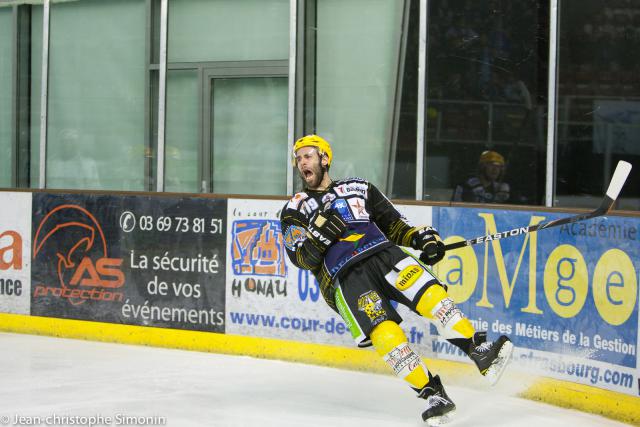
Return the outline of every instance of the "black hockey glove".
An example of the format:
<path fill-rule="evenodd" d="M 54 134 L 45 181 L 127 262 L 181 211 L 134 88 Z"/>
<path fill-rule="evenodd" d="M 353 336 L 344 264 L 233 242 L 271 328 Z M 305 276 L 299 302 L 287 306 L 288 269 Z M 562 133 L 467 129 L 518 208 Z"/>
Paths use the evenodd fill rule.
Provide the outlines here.
<path fill-rule="evenodd" d="M 419 258 L 424 263 L 428 265 L 433 265 L 441 260 L 445 254 L 445 246 L 439 235 L 438 231 L 432 227 L 424 227 L 416 233 L 411 244 L 413 248 L 422 251 Z"/>
<path fill-rule="evenodd" d="M 330 208 L 329 210 L 319 212 L 311 221 L 307 228 L 307 239 L 309 240 L 323 253 L 345 232 L 347 227 L 340 214 Z"/>

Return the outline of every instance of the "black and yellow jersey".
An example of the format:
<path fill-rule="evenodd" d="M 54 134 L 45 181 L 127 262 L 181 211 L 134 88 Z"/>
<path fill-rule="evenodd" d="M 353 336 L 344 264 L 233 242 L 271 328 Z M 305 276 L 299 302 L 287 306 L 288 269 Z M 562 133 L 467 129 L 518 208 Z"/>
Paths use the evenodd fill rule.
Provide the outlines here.
<path fill-rule="evenodd" d="M 396 209 L 390 201 L 372 184 L 365 180 L 357 178 L 350 178 L 332 182 L 328 189 L 323 191 L 306 190 L 296 194 L 287 202 L 282 211 L 280 217 L 286 250 L 290 259 L 297 267 L 312 271 L 319 283 L 324 298 L 331 307 L 336 310 L 332 285 L 336 277 L 355 263 L 391 245 L 409 246 L 416 231 Z M 329 206 L 340 214 L 347 226 L 345 233 L 322 255 L 306 249 L 304 245 L 308 225 L 321 207 L 325 209 Z"/>

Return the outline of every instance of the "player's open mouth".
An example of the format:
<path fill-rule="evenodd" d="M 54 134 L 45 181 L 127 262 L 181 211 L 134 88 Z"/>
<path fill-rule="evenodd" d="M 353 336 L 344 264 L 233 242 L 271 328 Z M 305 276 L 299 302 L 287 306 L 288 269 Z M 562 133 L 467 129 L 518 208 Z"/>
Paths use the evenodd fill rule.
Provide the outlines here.
<path fill-rule="evenodd" d="M 310 170 L 303 170 L 303 174 L 304 178 L 308 180 L 309 179 L 312 177 L 313 177 L 313 172 Z"/>

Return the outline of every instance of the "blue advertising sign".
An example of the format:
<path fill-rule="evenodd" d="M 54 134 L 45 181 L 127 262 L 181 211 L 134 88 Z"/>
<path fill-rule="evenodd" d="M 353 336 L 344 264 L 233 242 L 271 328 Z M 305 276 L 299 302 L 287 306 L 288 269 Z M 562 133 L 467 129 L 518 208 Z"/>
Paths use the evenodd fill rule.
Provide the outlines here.
<path fill-rule="evenodd" d="M 505 239 L 494 240 L 448 252 L 437 268 L 438 275 L 449 287 L 449 292 L 479 329 L 485 329 L 494 334 L 507 334 L 522 352 L 556 354 L 635 370 L 637 366 L 638 324 L 638 273 L 640 269 L 639 218 L 606 216 Z M 557 219 L 568 214 L 469 208 L 439 208 L 434 214 L 439 231 L 448 243 Z M 632 379 L 625 377 L 625 388 L 630 388 Z"/>

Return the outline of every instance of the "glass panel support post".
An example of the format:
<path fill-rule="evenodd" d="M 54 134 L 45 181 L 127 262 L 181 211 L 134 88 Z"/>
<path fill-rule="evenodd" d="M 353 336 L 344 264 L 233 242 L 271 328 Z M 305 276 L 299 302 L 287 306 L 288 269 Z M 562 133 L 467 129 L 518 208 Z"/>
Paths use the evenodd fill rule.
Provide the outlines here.
<path fill-rule="evenodd" d="M 165 134 L 166 108 L 166 83 L 167 61 L 167 50 L 168 0 L 161 0 L 160 13 L 160 38 L 159 61 L 158 104 L 158 134 L 157 155 L 156 159 L 157 163 L 156 192 L 163 192 L 165 179 L 164 175 L 165 157 Z"/>
<path fill-rule="evenodd" d="M 549 52 L 548 77 L 548 103 L 547 136 L 546 171 L 545 202 L 545 206 L 551 208 L 554 204 L 555 188 L 555 156 L 556 152 L 555 147 L 556 132 L 557 76 L 558 52 L 558 21 L 559 15 L 558 0 L 550 0 Z"/>
<path fill-rule="evenodd" d="M 289 33 L 289 53 L 288 76 L 288 104 L 287 127 L 287 145 L 285 163 L 284 165 L 287 171 L 286 180 L 286 194 L 290 196 L 293 192 L 293 171 L 290 160 L 290 150 L 292 150 L 294 138 L 295 127 L 296 81 L 296 73 L 297 37 L 297 0 L 290 0 L 290 11 L 289 22 L 290 26 Z"/>
<path fill-rule="evenodd" d="M 47 142 L 47 115 L 48 93 L 49 36 L 50 12 L 50 0 L 44 0 L 43 6 L 42 53 L 41 96 L 40 124 L 39 167 L 39 189 L 46 189 L 46 164 L 47 160 L 46 156 Z"/>
<path fill-rule="evenodd" d="M 422 200 L 424 193 L 424 168 L 426 117 L 426 66 L 427 26 L 428 0 L 420 0 L 419 17 L 418 78 L 417 110 L 416 173 L 416 192 L 415 194 L 416 200 Z"/>

